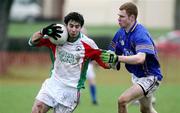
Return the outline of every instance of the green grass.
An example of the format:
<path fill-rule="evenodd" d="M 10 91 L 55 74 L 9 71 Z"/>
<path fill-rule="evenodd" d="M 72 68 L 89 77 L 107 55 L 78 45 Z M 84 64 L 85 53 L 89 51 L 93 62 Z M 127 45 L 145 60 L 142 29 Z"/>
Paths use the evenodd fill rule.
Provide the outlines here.
<path fill-rule="evenodd" d="M 46 26 L 50 23 L 46 23 L 42 22 L 44 23 L 10 23 L 9 27 L 8 34 L 9 37 L 22 38 L 29 36 L 30 36 L 35 32 L 39 30 L 44 26 Z"/>
<path fill-rule="evenodd" d="M 30 113 L 32 104 L 34 100 L 34 98 L 39 88 L 38 87 L 40 85 L 35 85 L 31 84 L 27 85 L 28 84 L 7 84 L 5 85 L 1 85 L 0 88 L 0 113 Z"/>
<path fill-rule="evenodd" d="M 27 113 L 31 111 L 31 108 L 35 97 L 40 87 L 40 84 L 34 84 L 36 85 L 30 84 L 22 84 L 16 85 L 11 84 L 4 86 L 0 86 L 0 98 L 1 102 L 0 105 L 1 113 Z M 88 88 L 82 91 L 82 95 L 80 104 L 76 110 L 75 113 L 117 113 L 117 99 L 118 97 L 125 88 L 127 88 L 127 85 L 121 85 L 123 84 L 116 85 L 112 85 L 108 86 L 108 84 L 104 85 L 102 85 L 98 84 L 98 93 L 99 105 L 94 107 L 91 103 Z M 179 86 L 175 85 L 164 85 L 164 83 L 156 94 L 157 99 L 155 107 L 159 112 L 160 113 L 177 113 L 179 109 L 180 99 L 177 89 L 179 89 Z M 139 113 L 138 110 L 138 106 L 134 105 L 130 105 L 129 108 L 129 113 Z"/>
<path fill-rule="evenodd" d="M 43 27 L 47 26 L 49 24 L 54 22 L 40 22 L 38 23 L 10 23 L 9 27 L 8 34 L 9 37 L 20 38 L 28 37 L 30 36 L 35 32 L 39 30 Z M 116 31 L 119 27 L 114 25 L 102 25 L 100 26 L 86 26 L 87 30 L 88 30 L 88 34 L 91 36 L 104 36 L 113 37 Z M 149 28 L 149 30 L 153 37 L 155 38 L 159 37 L 159 36 L 164 34 L 169 31 L 171 30 L 167 28 Z"/>
<path fill-rule="evenodd" d="M 43 66 L 38 65 L 34 66 L 11 66 L 9 72 L 4 76 L 0 76 L 0 113 L 29 113 L 33 104 L 34 99 L 44 79 L 48 77 L 49 70 L 49 66 Z M 97 94 L 99 102 L 99 106 L 93 106 L 91 103 L 89 91 L 87 84 L 86 85 L 86 89 L 82 90 L 81 100 L 80 104 L 77 108 L 74 113 L 117 113 L 117 99 L 120 94 L 127 88 L 131 85 L 130 76 L 122 65 L 122 69 L 118 72 L 111 70 L 105 70 L 101 68 L 97 68 L 95 69 L 97 76 Z M 160 87 L 156 93 L 155 93 L 157 101 L 156 102 L 155 107 L 159 113 L 179 113 L 180 98 L 179 93 L 180 93 L 179 89 L 180 85 L 180 77 L 179 75 L 180 71 L 179 69 L 180 61 L 176 59 L 161 59 L 162 69 L 164 75 L 164 79 Z M 137 105 L 129 105 L 129 113 L 140 113 Z M 52 113 L 51 111 L 48 113 Z"/>

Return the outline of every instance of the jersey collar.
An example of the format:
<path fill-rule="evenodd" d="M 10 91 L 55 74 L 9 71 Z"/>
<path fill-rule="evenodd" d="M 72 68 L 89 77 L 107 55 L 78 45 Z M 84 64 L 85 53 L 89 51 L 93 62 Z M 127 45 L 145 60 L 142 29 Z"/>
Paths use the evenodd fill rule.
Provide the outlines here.
<path fill-rule="evenodd" d="M 70 40 L 67 41 L 72 43 L 78 40 L 80 36 L 81 33 L 79 31 L 79 35 L 77 37 Z"/>
<path fill-rule="evenodd" d="M 138 24 L 136 20 L 135 22 L 131 28 L 130 29 L 128 33 L 133 32 Z M 127 32 L 126 31 L 126 33 L 127 33 Z"/>
<path fill-rule="evenodd" d="M 138 24 L 136 20 L 130 31 L 131 32 L 133 32 Z"/>

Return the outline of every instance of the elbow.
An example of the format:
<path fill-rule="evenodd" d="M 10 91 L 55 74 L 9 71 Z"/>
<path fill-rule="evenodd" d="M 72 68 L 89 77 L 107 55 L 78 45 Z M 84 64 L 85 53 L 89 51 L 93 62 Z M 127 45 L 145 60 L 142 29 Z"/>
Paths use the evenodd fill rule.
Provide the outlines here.
<path fill-rule="evenodd" d="M 136 64 L 143 64 L 145 61 L 146 56 L 144 55 L 139 56 L 141 57 L 137 57 L 136 62 Z"/>
<path fill-rule="evenodd" d="M 142 53 L 139 53 L 136 58 L 137 58 L 136 61 L 137 64 L 143 64 L 144 63 L 146 58 L 146 54 Z"/>
<path fill-rule="evenodd" d="M 143 64 L 145 61 L 145 59 L 137 59 L 136 62 L 136 64 Z"/>

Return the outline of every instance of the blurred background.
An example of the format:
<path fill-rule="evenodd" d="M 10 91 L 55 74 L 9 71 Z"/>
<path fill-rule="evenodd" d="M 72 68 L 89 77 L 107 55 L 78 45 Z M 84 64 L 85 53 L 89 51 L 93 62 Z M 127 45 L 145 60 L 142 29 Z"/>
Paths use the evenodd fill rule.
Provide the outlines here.
<path fill-rule="evenodd" d="M 119 27 L 117 22 L 119 6 L 123 3 L 129 1 L 134 2 L 138 7 L 139 12 L 138 17 L 138 21 L 147 27 L 155 41 L 159 53 L 159 57 L 164 78 L 162 85 L 156 95 L 157 99 L 157 103 L 155 106 L 160 113 L 178 113 L 180 110 L 178 106 L 180 103 L 180 97 L 178 96 L 180 83 L 180 69 L 179 71 L 180 63 L 180 0 L 0 0 L 0 68 L 0 113 L 24 113 L 31 112 L 31 108 L 35 97 L 41 85 L 45 78 L 49 77 L 49 73 L 51 65 L 48 48 L 30 48 L 28 45 L 28 40 L 33 33 L 54 22 L 59 23 L 63 23 L 63 17 L 71 11 L 76 11 L 81 13 L 85 19 L 85 27 L 87 30 L 89 37 L 93 39 L 97 44 L 99 48 L 106 49 L 116 31 Z M 122 64 L 122 69 L 118 72 L 111 70 L 104 70 L 96 65 L 95 71 L 97 75 L 98 97 L 100 101 L 100 105 L 95 107 L 90 104 L 90 97 L 87 89 L 83 90 L 82 100 L 80 105 L 74 113 L 117 113 L 117 104 L 116 106 L 118 95 L 130 85 L 130 77 Z M 138 113 L 138 109 L 134 106 L 130 106 L 130 113 Z"/>

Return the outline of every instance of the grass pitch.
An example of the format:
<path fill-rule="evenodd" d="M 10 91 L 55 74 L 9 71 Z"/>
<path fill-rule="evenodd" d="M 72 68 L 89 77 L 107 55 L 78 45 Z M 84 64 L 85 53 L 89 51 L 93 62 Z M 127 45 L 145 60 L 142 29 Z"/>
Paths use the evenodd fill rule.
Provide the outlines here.
<path fill-rule="evenodd" d="M 0 113 L 30 113 L 32 105 L 33 105 L 34 99 L 37 93 L 41 86 L 41 84 L 44 80 L 44 79 L 48 77 L 49 73 L 49 68 L 51 67 L 45 66 L 41 66 L 35 65 L 37 66 L 12 66 L 6 76 L 0 76 Z M 82 90 L 82 92 L 80 104 L 77 108 L 74 113 L 117 113 L 117 99 L 120 94 L 127 88 L 131 85 L 130 76 L 126 71 L 122 65 L 122 69 L 118 72 L 111 70 L 105 70 L 98 67 L 95 69 L 97 76 L 96 83 L 97 81 L 97 94 L 99 105 L 94 107 L 91 103 L 88 85 L 86 83 L 86 89 Z M 180 71 L 178 68 L 180 64 L 178 60 L 171 59 L 165 62 L 161 62 L 164 76 L 164 79 L 159 89 L 155 94 L 156 98 L 156 102 L 155 107 L 158 113 L 179 113 L 180 97 L 179 95 L 180 91 L 178 90 L 180 85 L 180 77 L 179 75 Z M 129 105 L 129 113 L 139 113 L 139 106 L 135 105 Z M 52 113 L 52 111 L 48 112 Z"/>

